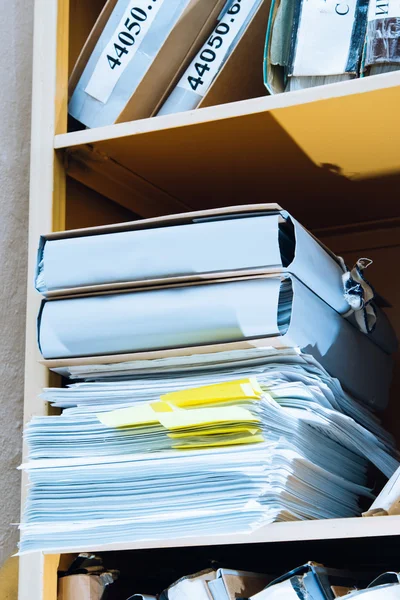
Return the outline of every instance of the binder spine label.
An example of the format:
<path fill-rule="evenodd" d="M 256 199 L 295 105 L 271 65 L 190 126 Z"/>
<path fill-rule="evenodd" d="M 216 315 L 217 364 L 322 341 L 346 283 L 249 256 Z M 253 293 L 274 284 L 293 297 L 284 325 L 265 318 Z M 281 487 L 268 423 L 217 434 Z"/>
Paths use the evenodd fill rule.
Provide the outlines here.
<path fill-rule="evenodd" d="M 400 0 L 370 0 L 368 15 L 368 21 L 372 21 L 382 19 L 393 18 L 400 17 Z"/>
<path fill-rule="evenodd" d="M 229 8 L 225 11 L 209 39 L 204 45 L 194 59 L 182 77 L 177 86 L 189 91 L 194 92 L 201 97 L 205 95 L 222 66 L 235 40 L 256 8 L 260 4 L 260 0 L 234 0 L 230 4 Z"/>
<path fill-rule="evenodd" d="M 292 50 L 290 74 L 294 76 L 319 76 L 340 75 L 346 73 L 356 73 L 358 70 L 364 38 L 367 18 L 368 0 L 301 0 L 301 9 L 298 16 L 297 33 Z"/>
<path fill-rule="evenodd" d="M 376 64 L 400 64 L 400 0 L 370 0 L 368 16 L 367 44 L 365 65 L 370 66 Z"/>
<path fill-rule="evenodd" d="M 107 103 L 115 87 L 125 70 L 133 59 L 150 28 L 162 5 L 165 0 L 131 0 L 126 9 L 112 36 L 102 52 L 91 77 L 84 91 L 103 104 Z"/>

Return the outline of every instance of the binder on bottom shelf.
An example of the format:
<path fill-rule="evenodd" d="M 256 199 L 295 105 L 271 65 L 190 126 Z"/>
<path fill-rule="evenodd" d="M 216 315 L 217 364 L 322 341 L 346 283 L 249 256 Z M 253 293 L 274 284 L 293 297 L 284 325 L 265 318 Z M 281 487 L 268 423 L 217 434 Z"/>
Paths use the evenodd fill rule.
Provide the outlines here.
<path fill-rule="evenodd" d="M 241 597 L 246 598 L 251 596 L 262 589 L 270 582 L 272 578 L 264 574 L 222 568 L 217 570 L 210 569 L 184 577 L 173 584 L 160 595 L 160 600 L 183 600 L 187 598 L 191 600 L 234 600 Z"/>
<path fill-rule="evenodd" d="M 313 562 L 308 563 L 289 572 L 273 581 L 261 592 L 249 598 L 251 600 L 333 600 L 334 595 L 331 587 L 352 587 L 361 583 L 365 585 L 369 575 L 365 573 L 357 573 L 336 569 L 327 568 L 324 565 Z"/>
<path fill-rule="evenodd" d="M 39 346 L 48 366 L 52 368 L 78 364 L 85 356 L 94 363 L 109 360 L 110 355 L 124 354 L 126 359 L 160 358 L 172 355 L 202 353 L 228 349 L 234 345 L 238 347 L 272 346 L 276 348 L 297 347 L 316 358 L 331 375 L 338 378 L 344 387 L 353 395 L 377 410 L 385 408 L 388 400 L 392 361 L 388 356 L 294 277 L 260 276 L 255 277 L 189 285 L 178 285 L 125 292 L 48 301 L 43 302 L 38 321 Z"/>

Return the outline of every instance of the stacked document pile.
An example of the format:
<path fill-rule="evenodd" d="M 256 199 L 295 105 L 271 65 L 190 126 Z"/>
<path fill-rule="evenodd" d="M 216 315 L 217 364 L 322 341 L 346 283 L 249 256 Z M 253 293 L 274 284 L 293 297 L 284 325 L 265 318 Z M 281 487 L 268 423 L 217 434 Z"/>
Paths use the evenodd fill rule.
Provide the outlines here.
<path fill-rule="evenodd" d="M 64 389 L 45 389 L 44 397 L 55 405 L 67 407 L 61 416 L 34 418 L 25 432 L 31 459 L 25 467 L 29 472 L 31 486 L 24 525 L 21 550 L 69 548 L 143 539 L 247 532 L 272 522 L 285 520 L 353 516 L 361 514 L 360 497 L 370 503 L 373 496 L 367 485 L 367 469 L 370 462 L 389 477 L 398 466 L 391 439 L 367 410 L 343 392 L 338 381 L 333 379 L 310 357 L 268 350 L 264 359 L 260 350 L 255 366 L 181 373 L 155 372 L 120 381 L 78 383 Z"/>
<path fill-rule="evenodd" d="M 47 236 L 40 241 L 36 286 L 46 297 L 39 315 L 39 344 L 49 367 L 78 381 L 62 389 L 45 389 L 44 400 L 64 410 L 60 416 L 34 417 L 25 432 L 29 455 L 25 468 L 31 481 L 22 529 L 21 551 L 47 550 L 56 551 L 160 538 L 247 533 L 271 522 L 356 516 L 372 504 L 376 469 L 390 478 L 399 466 L 393 441 L 370 410 L 387 406 L 392 353 L 397 340 L 363 273 L 367 261 L 360 261 L 351 271 L 286 213 L 274 204 L 203 212 Z"/>

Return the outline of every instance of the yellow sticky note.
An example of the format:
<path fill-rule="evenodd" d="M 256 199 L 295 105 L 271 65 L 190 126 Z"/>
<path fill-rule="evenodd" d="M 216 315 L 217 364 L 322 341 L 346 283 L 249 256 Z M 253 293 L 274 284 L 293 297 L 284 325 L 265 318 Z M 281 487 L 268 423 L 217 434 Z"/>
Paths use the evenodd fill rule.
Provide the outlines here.
<path fill-rule="evenodd" d="M 174 449 L 186 450 L 202 448 L 209 447 L 220 447 L 232 445 L 241 445 L 258 443 L 265 442 L 263 437 L 260 433 L 260 435 L 251 436 L 247 436 L 240 438 L 233 439 L 229 439 L 229 437 L 219 441 L 212 441 L 212 438 L 206 439 L 203 443 L 194 441 L 194 443 L 188 442 L 186 445 L 181 442 L 173 446 Z"/>
<path fill-rule="evenodd" d="M 218 423 L 228 423 L 237 422 L 241 424 L 248 422 L 259 422 L 259 418 L 253 415 L 249 410 L 240 407 L 232 406 L 227 407 L 206 408 L 186 410 L 178 410 L 168 413 L 157 413 L 160 423 L 166 428 L 170 430 L 207 425 Z"/>
<path fill-rule="evenodd" d="M 151 408 L 157 413 L 162 412 L 172 412 L 173 408 L 168 404 L 166 402 L 158 401 L 159 402 L 154 402 L 150 403 Z"/>
<path fill-rule="evenodd" d="M 256 378 L 252 377 L 246 379 L 205 386 L 169 393 L 161 396 L 161 400 L 179 407 L 187 407 L 195 405 L 219 403 L 224 401 L 229 402 L 236 400 L 251 399 L 255 400 L 260 398 L 263 392 Z"/>
<path fill-rule="evenodd" d="M 105 413 L 100 413 L 96 415 L 103 425 L 116 428 L 123 427 L 158 424 L 159 422 L 158 414 L 153 409 L 150 404 L 143 404 L 141 405 L 133 406 L 125 409 L 121 409 Z"/>
<path fill-rule="evenodd" d="M 169 438 L 174 439 L 187 438 L 191 437 L 206 436 L 218 435 L 225 434 L 244 434 L 255 435 L 261 432 L 261 429 L 257 427 L 252 427 L 238 426 L 234 425 L 231 427 L 226 427 L 198 428 L 192 431 L 176 432 L 171 432 L 167 434 Z"/>

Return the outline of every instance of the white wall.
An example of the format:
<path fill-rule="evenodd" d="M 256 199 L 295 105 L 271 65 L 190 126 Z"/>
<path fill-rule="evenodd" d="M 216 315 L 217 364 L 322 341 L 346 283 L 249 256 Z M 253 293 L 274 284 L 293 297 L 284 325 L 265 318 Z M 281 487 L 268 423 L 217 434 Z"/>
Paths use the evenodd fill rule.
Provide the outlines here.
<path fill-rule="evenodd" d="M 10 524 L 19 522 L 20 500 L 20 474 L 16 469 L 20 461 L 23 402 L 23 375 L 27 241 L 30 124 L 31 67 L 32 57 L 33 0 L 0 0 L 0 397 L 0 566 L 16 548 L 18 530 Z"/>

